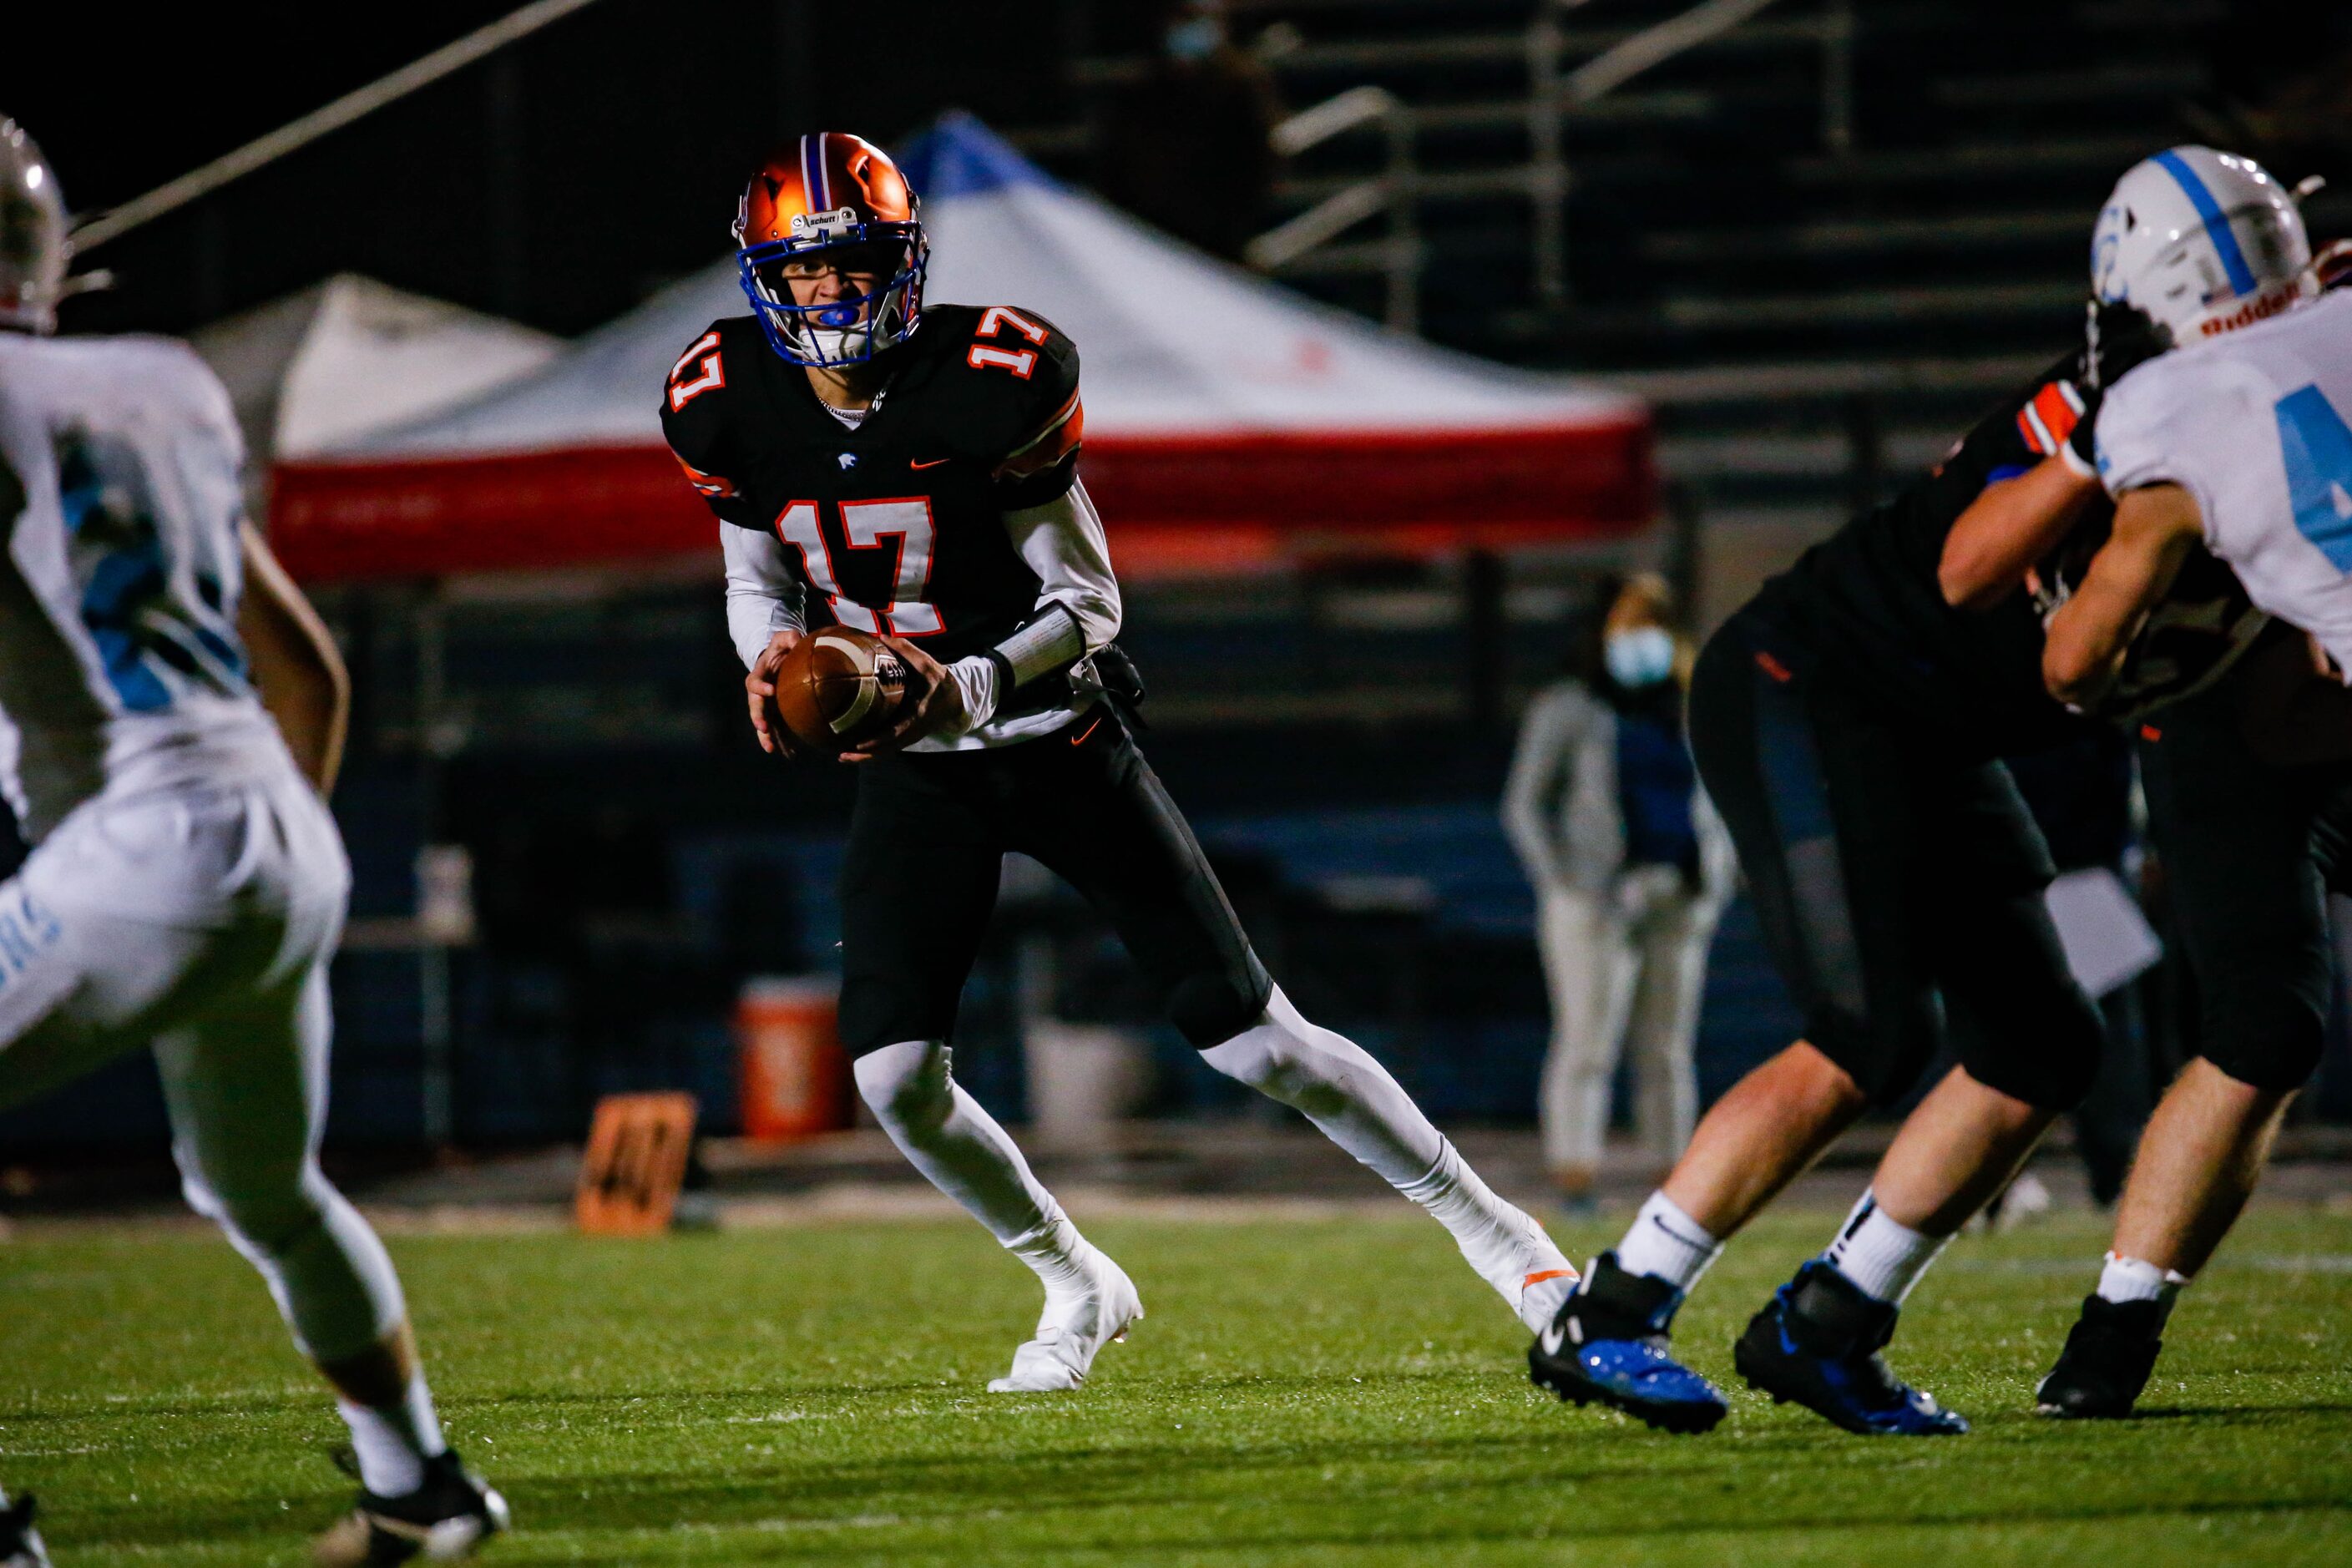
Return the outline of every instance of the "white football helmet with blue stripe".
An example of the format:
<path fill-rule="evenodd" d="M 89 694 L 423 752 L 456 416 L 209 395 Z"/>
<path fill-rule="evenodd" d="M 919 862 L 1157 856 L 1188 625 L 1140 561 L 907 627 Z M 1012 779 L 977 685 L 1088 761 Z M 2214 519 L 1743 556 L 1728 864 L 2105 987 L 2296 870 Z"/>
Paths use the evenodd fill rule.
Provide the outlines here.
<path fill-rule="evenodd" d="M 2186 144 L 2157 154 L 2127 170 L 2107 198 L 2095 230 L 2091 268 L 2093 288 L 2099 300 L 2132 304 L 2146 312 L 2176 347 L 2277 314 L 2318 292 L 2306 232 L 2294 194 L 2250 158 Z"/>

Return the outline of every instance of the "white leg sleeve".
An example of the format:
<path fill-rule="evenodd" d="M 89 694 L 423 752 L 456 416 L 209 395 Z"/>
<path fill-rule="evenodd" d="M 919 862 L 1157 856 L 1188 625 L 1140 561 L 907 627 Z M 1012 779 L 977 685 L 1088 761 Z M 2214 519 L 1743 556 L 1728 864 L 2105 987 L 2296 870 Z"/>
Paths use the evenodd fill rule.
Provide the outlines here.
<path fill-rule="evenodd" d="M 1298 1110 L 1338 1144 L 1445 1225 L 1471 1266 L 1517 1310 L 1531 1277 L 1574 1279 L 1572 1271 L 1531 1217 L 1492 1193 L 1376 1060 L 1347 1038 L 1305 1021 L 1276 987 L 1258 1025 L 1201 1054 L 1209 1066 Z"/>
<path fill-rule="evenodd" d="M 1634 959 L 1621 922 L 1593 897 L 1567 889 L 1546 889 L 1540 896 L 1538 940 L 1553 1009 L 1553 1032 L 1539 1086 L 1539 1117 L 1546 1163 L 1552 1168 L 1596 1169 L 1602 1158 L 1612 1087 L 1635 974 Z"/>
<path fill-rule="evenodd" d="M 999 1124 L 951 1077 L 951 1051 L 943 1042 L 912 1041 L 887 1046 L 858 1058 L 853 1068 L 860 1094 L 891 1140 L 927 1179 L 967 1210 L 1002 1243 L 1038 1266 L 1029 1254 L 1042 1244 L 1049 1253 L 1066 1250 L 1054 1245 L 1069 1226 L 1054 1197 L 1036 1180 L 1020 1152 Z"/>
<path fill-rule="evenodd" d="M 221 1225 L 234 1245 L 262 1274 L 301 1348 L 316 1361 L 334 1362 L 362 1352 L 379 1342 L 405 1318 L 404 1301 L 392 1264 L 371 1227 L 322 1174 L 314 1157 L 323 1126 L 331 1014 L 323 957 L 307 971 L 208 1012 L 202 1020 L 159 1035 L 155 1051 L 174 1130 L 173 1152 L 190 1205 Z"/>

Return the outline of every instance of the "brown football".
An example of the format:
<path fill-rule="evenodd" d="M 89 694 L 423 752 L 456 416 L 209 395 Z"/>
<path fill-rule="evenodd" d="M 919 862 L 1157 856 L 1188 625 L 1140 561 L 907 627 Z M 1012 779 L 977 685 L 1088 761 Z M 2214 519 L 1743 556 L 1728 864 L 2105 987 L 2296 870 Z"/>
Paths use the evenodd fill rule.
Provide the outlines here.
<path fill-rule="evenodd" d="M 770 721 L 781 721 L 801 744 L 826 755 L 852 750 L 887 728 L 897 716 L 908 687 L 908 672 L 903 660 L 879 637 L 849 627 L 831 626 L 804 637 L 785 658 L 778 670 Z"/>

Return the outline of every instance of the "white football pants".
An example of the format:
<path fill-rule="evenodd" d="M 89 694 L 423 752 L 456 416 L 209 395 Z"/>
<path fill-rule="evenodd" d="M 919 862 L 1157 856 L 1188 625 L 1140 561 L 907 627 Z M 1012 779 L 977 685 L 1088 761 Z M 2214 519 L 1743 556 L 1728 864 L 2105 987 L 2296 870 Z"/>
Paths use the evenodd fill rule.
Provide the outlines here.
<path fill-rule="evenodd" d="M 1540 1082 L 1540 1120 L 1545 1159 L 1553 1170 L 1593 1171 L 1601 1161 L 1614 1075 L 1622 1052 L 1632 1052 L 1636 1130 L 1644 1156 L 1662 1165 L 1674 1162 L 1689 1140 L 1697 1112 L 1693 1052 L 1709 947 L 1718 911 L 1714 901 L 1690 894 L 1678 869 L 1646 866 L 1622 877 L 1611 895 L 1594 895 L 1559 886 L 1538 889 L 1538 941 L 1550 997 L 1554 1028 Z"/>
<path fill-rule="evenodd" d="M 325 969 L 338 942 L 348 892 L 349 868 L 331 816 L 282 757 L 242 781 L 92 800 L 63 821 L 0 891 L 0 1107 L 21 1101 L 135 1047 L 152 1044 L 167 1098 L 184 1194 L 261 1272 L 300 1346 L 317 1361 L 339 1361 L 373 1346 L 405 1316 L 397 1278 L 374 1233 L 319 1171 L 315 1152 L 324 1122 L 331 1016 Z"/>

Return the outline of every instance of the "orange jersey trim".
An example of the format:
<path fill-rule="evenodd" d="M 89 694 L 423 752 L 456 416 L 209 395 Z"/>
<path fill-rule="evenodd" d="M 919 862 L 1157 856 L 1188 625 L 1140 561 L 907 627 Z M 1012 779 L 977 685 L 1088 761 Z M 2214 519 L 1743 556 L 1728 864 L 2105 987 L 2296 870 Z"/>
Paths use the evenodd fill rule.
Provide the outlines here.
<path fill-rule="evenodd" d="M 998 479 L 1020 479 L 1053 469 L 1083 446 L 1084 416 L 1079 395 L 1076 392 L 1031 439 L 1008 456 L 994 472 Z"/>

